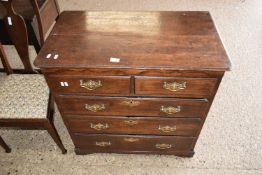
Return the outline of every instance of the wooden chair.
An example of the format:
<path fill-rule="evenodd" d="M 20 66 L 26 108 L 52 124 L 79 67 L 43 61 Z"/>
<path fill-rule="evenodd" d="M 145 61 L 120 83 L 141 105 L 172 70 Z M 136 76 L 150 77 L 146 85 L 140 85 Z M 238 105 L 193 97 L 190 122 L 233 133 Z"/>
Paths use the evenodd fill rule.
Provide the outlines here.
<path fill-rule="evenodd" d="M 26 129 L 43 129 L 48 131 L 48 132 L 61 150 L 63 154 L 67 152 L 63 145 L 55 127 L 53 122 L 54 106 L 54 101 L 50 93 L 43 76 L 39 74 L 12 74 L 12 70 L 9 64 L 2 46 L 0 42 L 0 56 L 7 75 L 0 75 L 0 127 L 12 127 Z"/>
<path fill-rule="evenodd" d="M 53 24 L 59 16 L 60 12 L 58 4 L 56 0 L 0 0 L 0 37 L 2 44 L 6 45 L 10 45 L 14 44 L 19 55 L 22 61 L 25 68 L 25 72 L 29 73 L 33 73 L 35 72 L 31 66 L 29 57 L 28 44 L 33 45 L 38 53 L 45 40 L 48 31 Z"/>
<path fill-rule="evenodd" d="M 11 149 L 9 147 L 4 141 L 0 135 L 0 146 L 1 146 L 5 149 L 6 153 L 10 153 L 11 151 Z"/>

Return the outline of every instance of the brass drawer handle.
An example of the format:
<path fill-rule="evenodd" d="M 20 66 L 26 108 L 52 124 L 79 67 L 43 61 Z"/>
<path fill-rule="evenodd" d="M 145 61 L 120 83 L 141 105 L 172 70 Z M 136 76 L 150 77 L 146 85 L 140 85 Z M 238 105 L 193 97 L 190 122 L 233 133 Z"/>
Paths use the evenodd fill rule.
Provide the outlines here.
<path fill-rule="evenodd" d="M 101 141 L 103 142 L 96 142 L 96 146 L 105 147 L 107 147 L 111 146 L 111 142 L 107 142 Z"/>
<path fill-rule="evenodd" d="M 136 142 L 140 140 L 137 138 L 124 138 L 125 141 L 130 142 Z"/>
<path fill-rule="evenodd" d="M 91 91 L 96 89 L 103 86 L 102 85 L 102 84 L 100 80 L 96 81 L 92 80 L 84 81 L 85 80 L 80 80 L 80 87 L 82 87 L 86 89 Z"/>
<path fill-rule="evenodd" d="M 105 105 L 103 104 L 92 104 L 94 105 L 85 104 L 85 109 L 86 109 L 93 112 L 97 112 L 103 110 L 105 110 Z"/>
<path fill-rule="evenodd" d="M 158 149 L 163 149 L 161 150 L 165 149 L 169 149 L 173 146 L 170 144 L 157 144 L 154 146 Z"/>
<path fill-rule="evenodd" d="M 172 83 L 164 82 L 163 87 L 164 89 L 169 90 L 174 92 L 180 90 L 182 90 L 186 88 L 186 82 L 180 83 L 174 82 Z"/>
<path fill-rule="evenodd" d="M 160 111 L 170 115 L 171 114 L 177 113 L 181 111 L 181 106 L 174 107 L 172 106 L 167 107 L 161 106 L 160 109 Z"/>
<path fill-rule="evenodd" d="M 100 130 L 104 130 L 108 128 L 109 128 L 109 126 L 106 122 L 106 124 L 100 124 L 102 123 L 95 124 L 91 123 L 90 126 L 90 128 L 100 131 Z"/>
<path fill-rule="evenodd" d="M 126 125 L 133 126 L 138 124 L 138 121 L 132 120 L 125 120 L 124 122 Z"/>
<path fill-rule="evenodd" d="M 173 127 L 169 126 L 163 126 L 159 125 L 158 129 L 162 131 L 163 132 L 167 133 L 176 131 L 176 126 L 174 125 Z"/>
<path fill-rule="evenodd" d="M 122 104 L 127 106 L 130 107 L 134 107 L 139 105 L 141 103 L 139 101 L 129 100 L 125 100 L 127 101 L 123 101 Z"/>

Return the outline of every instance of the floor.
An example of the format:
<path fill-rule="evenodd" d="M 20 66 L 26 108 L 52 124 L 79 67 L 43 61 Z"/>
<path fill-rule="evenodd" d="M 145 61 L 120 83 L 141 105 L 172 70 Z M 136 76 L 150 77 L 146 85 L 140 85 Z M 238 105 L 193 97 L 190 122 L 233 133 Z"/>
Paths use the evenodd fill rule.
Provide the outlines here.
<path fill-rule="evenodd" d="M 71 0 L 59 0 L 62 10 L 139 10 L 160 11 L 183 10 L 201 10 L 210 11 L 224 44 L 233 64 L 233 71 L 227 72 L 222 82 L 195 149 L 196 153 L 193 158 L 181 158 L 173 156 L 143 155 L 99 154 L 94 154 L 83 156 L 76 156 L 73 151 L 73 145 L 60 116 L 59 112 L 56 112 L 55 122 L 64 143 L 68 151 L 68 155 L 62 155 L 46 131 L 13 131 L 1 129 L 0 134 L 12 148 L 12 154 L 6 154 L 0 148 L 0 175 L 13 174 L 51 174 L 91 174 L 106 174 L 111 175 L 135 174 L 150 175 L 179 174 L 190 175 L 194 174 L 229 175 L 262 175 L 262 80 L 262 9 L 262 0 L 256 0 L 136 0 L 79 0 L 75 1 Z M 22 64 L 17 61 L 15 50 L 11 47 L 5 47 L 9 57 L 12 58 L 12 65 L 18 67 Z M 31 50 L 32 61 L 36 53 Z"/>

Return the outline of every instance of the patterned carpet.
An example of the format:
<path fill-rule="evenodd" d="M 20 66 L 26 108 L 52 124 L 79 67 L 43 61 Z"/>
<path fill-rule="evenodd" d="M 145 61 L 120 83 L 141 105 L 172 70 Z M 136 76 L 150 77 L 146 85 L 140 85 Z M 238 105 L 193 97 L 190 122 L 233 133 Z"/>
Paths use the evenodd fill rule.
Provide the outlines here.
<path fill-rule="evenodd" d="M 262 104 L 262 60 L 262 38 L 262 1 L 256 0 L 200 0 L 202 1 L 186 0 L 179 1 L 173 0 L 167 0 L 163 1 L 157 0 L 102 0 L 98 1 L 90 0 L 59 0 L 62 10 L 151 10 L 163 11 L 170 10 L 206 10 L 210 11 L 224 44 L 233 64 L 233 71 L 227 72 L 222 82 L 195 149 L 196 153 L 193 158 L 180 158 L 173 156 L 145 155 L 103 154 L 94 154 L 82 156 L 75 156 L 72 142 L 68 133 L 57 110 L 55 116 L 55 124 L 68 152 L 67 156 L 62 154 L 46 131 L 30 131 L 10 130 L 0 129 L 0 134 L 12 148 L 12 154 L 7 154 L 0 148 L 0 175 L 11 174 L 112 174 L 141 174 L 145 175 L 168 174 L 226 174 L 231 175 L 238 174 L 243 174 L 262 175 Z M 17 59 L 16 51 L 9 46 L 5 48 L 14 67 L 21 67 L 21 63 Z M 32 61 L 35 56 L 35 52 L 30 48 Z M 6 76 L 2 74 L 0 76 Z"/>

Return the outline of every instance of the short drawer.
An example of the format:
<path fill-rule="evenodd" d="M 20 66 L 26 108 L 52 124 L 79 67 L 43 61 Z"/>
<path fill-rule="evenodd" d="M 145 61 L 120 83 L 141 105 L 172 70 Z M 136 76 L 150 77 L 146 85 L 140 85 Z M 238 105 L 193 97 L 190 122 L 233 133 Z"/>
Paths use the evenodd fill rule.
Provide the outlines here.
<path fill-rule="evenodd" d="M 189 117 L 196 118 L 201 117 L 205 113 L 208 101 L 204 99 L 184 99 L 152 98 L 138 98 L 116 97 L 97 97 L 75 96 L 67 96 L 65 95 L 56 97 L 56 101 L 60 110 L 64 114 L 81 114 L 92 115 L 123 116 L 150 116 L 179 117 Z"/>
<path fill-rule="evenodd" d="M 152 95 L 167 96 L 178 97 L 199 98 L 206 98 L 210 96 L 214 90 L 215 87 L 217 82 L 217 79 L 213 78 L 179 78 L 157 77 L 142 77 L 136 76 L 135 79 L 135 93 L 138 95 L 146 95 L 150 96 Z"/>
<path fill-rule="evenodd" d="M 76 148 L 87 149 L 91 152 L 130 152 L 128 151 L 137 152 L 150 151 L 162 153 L 180 151 L 186 151 L 191 149 L 192 144 L 194 140 L 194 137 L 169 136 L 156 136 L 134 135 L 106 135 L 92 134 L 88 135 L 80 134 L 74 134 L 74 141 Z"/>
<path fill-rule="evenodd" d="M 58 93 L 81 93 L 90 95 L 95 94 L 95 95 L 104 94 L 121 94 L 126 95 L 130 93 L 130 77 L 128 76 L 112 76 L 100 77 L 80 76 L 48 76 L 47 79 L 49 85 L 52 91 L 54 91 Z"/>
<path fill-rule="evenodd" d="M 70 128 L 71 132 L 78 133 L 91 133 L 96 134 L 94 133 L 121 134 L 134 134 L 157 135 L 172 135 L 191 136 L 195 136 L 198 132 L 200 128 L 201 120 L 198 118 L 167 118 L 145 117 L 118 117 L 104 116 L 106 117 L 98 116 L 66 116 L 67 120 L 69 128 Z"/>

